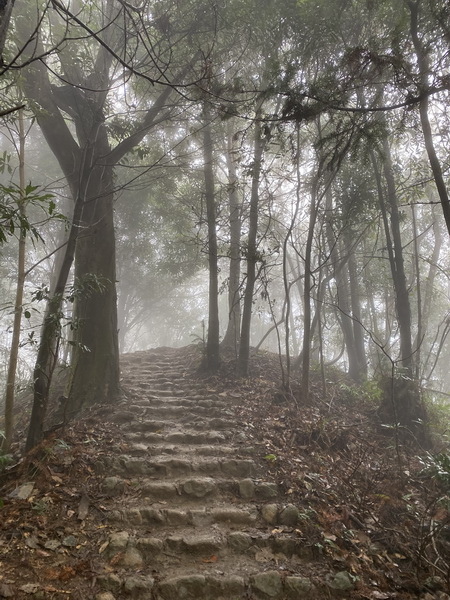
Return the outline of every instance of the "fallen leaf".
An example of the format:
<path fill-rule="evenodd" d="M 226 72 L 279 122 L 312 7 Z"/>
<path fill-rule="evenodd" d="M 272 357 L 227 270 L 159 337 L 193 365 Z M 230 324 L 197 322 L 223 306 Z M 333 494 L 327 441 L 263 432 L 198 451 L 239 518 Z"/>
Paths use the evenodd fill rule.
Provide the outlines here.
<path fill-rule="evenodd" d="M 218 561 L 218 557 L 215 555 L 209 556 L 211 557 L 201 559 L 203 563 L 214 563 Z"/>
<path fill-rule="evenodd" d="M 77 518 L 82 521 L 85 519 L 88 514 L 89 508 L 89 497 L 85 494 L 83 493 L 78 506 L 78 514 Z"/>
<path fill-rule="evenodd" d="M 27 594 L 32 594 L 36 593 L 39 589 L 39 587 L 37 584 L 33 584 L 29 583 L 31 584 L 26 584 L 22 586 L 20 586 L 20 590 Z"/>

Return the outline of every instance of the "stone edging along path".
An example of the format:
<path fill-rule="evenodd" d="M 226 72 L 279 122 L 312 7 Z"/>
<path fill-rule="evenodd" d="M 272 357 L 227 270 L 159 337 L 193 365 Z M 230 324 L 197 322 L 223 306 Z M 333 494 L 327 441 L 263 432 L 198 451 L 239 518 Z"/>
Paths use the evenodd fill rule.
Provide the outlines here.
<path fill-rule="evenodd" d="M 184 377 L 186 369 L 182 353 L 169 349 L 128 354 L 122 357 L 123 385 L 128 398 L 114 414 L 114 420 L 120 423 L 127 444 L 124 454 L 101 456 L 97 467 L 103 478 L 102 489 L 108 500 L 108 522 L 111 532 L 103 550 L 111 568 L 96 579 L 102 591 L 96 594 L 96 600 L 116 600 L 128 598 L 159 600 L 288 600 L 342 597 L 342 591 L 350 591 L 353 584 L 338 572 L 330 583 L 310 576 L 315 557 L 295 533 L 300 512 L 280 494 L 276 484 L 266 479 L 252 458 L 254 450 L 246 446 L 246 437 L 232 407 L 239 399 L 209 393 L 202 388 L 202 382 L 193 382 Z"/>

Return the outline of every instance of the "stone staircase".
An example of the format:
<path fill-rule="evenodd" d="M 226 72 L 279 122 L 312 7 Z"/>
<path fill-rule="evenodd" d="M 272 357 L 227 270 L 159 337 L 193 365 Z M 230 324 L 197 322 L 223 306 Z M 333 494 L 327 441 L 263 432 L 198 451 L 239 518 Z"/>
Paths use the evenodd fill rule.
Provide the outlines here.
<path fill-rule="evenodd" d="M 332 598 L 329 588 L 310 576 L 314 559 L 313 551 L 298 534 L 299 511 L 280 494 L 276 484 L 266 478 L 253 459 L 256 449 L 249 447 L 243 427 L 236 419 L 233 405 L 243 400 L 203 391 L 206 383 L 189 381 L 185 356 L 177 350 L 160 350 L 124 355 L 122 360 L 123 386 L 128 399 L 114 414 L 126 441 L 121 454 L 103 455 L 96 466 L 103 477 L 102 489 L 108 504 L 107 518 L 111 533 L 102 551 L 110 568 L 96 579 L 104 591 L 96 595 L 96 600 L 114 600 L 129 598 L 160 600 L 241 600 Z"/>

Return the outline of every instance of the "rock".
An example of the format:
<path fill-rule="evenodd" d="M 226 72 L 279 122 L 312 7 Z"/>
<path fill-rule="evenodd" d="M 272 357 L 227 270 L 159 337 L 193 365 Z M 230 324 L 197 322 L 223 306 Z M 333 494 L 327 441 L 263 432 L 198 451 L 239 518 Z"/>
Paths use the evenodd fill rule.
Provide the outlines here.
<path fill-rule="evenodd" d="M 263 598 L 269 597 L 270 598 L 275 598 L 281 593 L 282 589 L 282 582 L 279 573 L 275 571 L 269 571 L 267 572 L 258 574 L 252 577 L 251 580 L 252 589 L 257 590 L 258 593 L 263 595 Z"/>
<path fill-rule="evenodd" d="M 273 524 L 277 523 L 278 510 L 278 506 L 275 504 L 266 504 L 268 505 L 264 505 L 261 509 L 261 515 L 263 519 L 266 523 Z"/>
<path fill-rule="evenodd" d="M 285 508 L 281 510 L 278 519 L 280 524 L 285 525 L 291 527 L 295 527 L 297 524 L 299 516 L 299 511 L 297 507 L 289 503 Z"/>
<path fill-rule="evenodd" d="M 314 586 L 308 578 L 295 576 L 288 576 L 285 581 L 285 589 L 287 593 L 289 598 L 293 600 L 304 598 L 308 599 L 311 598 L 311 594 L 314 593 Z"/>
<path fill-rule="evenodd" d="M 148 559 L 160 554 L 163 549 L 163 543 L 161 539 L 155 538 L 141 538 L 136 541 L 136 546 L 139 551 L 144 557 Z"/>
<path fill-rule="evenodd" d="M 121 563 L 122 566 L 131 568 L 134 567 L 138 567 L 142 566 L 143 562 L 143 558 L 139 551 L 133 546 L 129 546 L 126 550 Z"/>
<path fill-rule="evenodd" d="M 354 588 L 354 584 L 351 575 L 346 571 L 341 571 L 336 574 L 328 584 L 332 589 L 342 591 L 348 591 Z"/>
<path fill-rule="evenodd" d="M 230 597 L 234 599 L 246 597 L 246 587 L 244 578 L 239 576 L 230 575 L 223 577 L 224 576 L 217 577 L 211 576 L 207 576 L 206 581 L 208 597 L 212 600 L 216 600 L 218 598 Z"/>
<path fill-rule="evenodd" d="M 214 492 L 216 488 L 214 481 L 211 479 L 194 479 L 186 481 L 183 485 L 182 488 L 185 494 L 192 496 L 196 498 L 201 498 L 206 496 Z"/>
<path fill-rule="evenodd" d="M 104 479 L 102 483 L 102 490 L 105 494 L 110 495 L 118 494 L 124 491 L 126 486 L 125 482 L 121 478 L 112 476 Z"/>
<path fill-rule="evenodd" d="M 278 488 L 277 484 L 264 482 L 257 485 L 256 489 L 256 493 L 257 497 L 266 500 L 272 499 L 278 497 Z"/>
<path fill-rule="evenodd" d="M 252 544 L 252 540 L 251 536 L 245 533 L 241 532 L 233 532 L 228 535 L 228 545 L 235 550 L 239 552 L 243 552 L 247 550 Z"/>
<path fill-rule="evenodd" d="M 126 531 L 122 531 L 118 532 L 112 533 L 109 539 L 109 550 L 117 551 L 124 550 L 128 544 L 129 538 L 129 533 Z"/>
<path fill-rule="evenodd" d="M 95 600 L 115 600 L 115 599 L 114 595 L 110 592 L 101 592 L 95 596 Z"/>
<path fill-rule="evenodd" d="M 250 460 L 228 460 L 222 462 L 221 465 L 222 472 L 226 475 L 232 477 L 245 477 L 253 474 L 255 470 L 255 466 L 254 461 Z"/>
<path fill-rule="evenodd" d="M 101 588 L 107 591 L 119 591 L 122 585 L 122 581 L 117 575 L 113 573 L 108 573 L 110 574 L 101 575 L 97 577 L 97 582 Z"/>
<path fill-rule="evenodd" d="M 78 543 L 78 540 L 73 535 L 69 535 L 62 539 L 62 545 L 66 547 L 76 547 Z"/>
<path fill-rule="evenodd" d="M 161 582 L 159 588 L 160 596 L 165 600 L 197 600 L 200 598 L 204 597 L 204 591 L 206 583 L 206 578 L 202 575 L 190 575 L 177 577 Z"/>
<path fill-rule="evenodd" d="M 137 598 L 145 594 L 148 598 L 152 589 L 154 585 L 154 579 L 150 577 L 141 577 L 133 576 L 127 578 L 124 583 L 124 592 L 129 595 L 133 598 Z"/>
<path fill-rule="evenodd" d="M 239 494 L 242 498 L 247 499 L 253 498 L 255 493 L 255 485 L 252 479 L 247 478 L 240 481 L 239 482 Z"/>
<path fill-rule="evenodd" d="M 7 497 L 13 499 L 27 500 L 33 491 L 34 487 L 34 482 L 27 482 L 16 488 L 11 492 L 9 493 Z"/>

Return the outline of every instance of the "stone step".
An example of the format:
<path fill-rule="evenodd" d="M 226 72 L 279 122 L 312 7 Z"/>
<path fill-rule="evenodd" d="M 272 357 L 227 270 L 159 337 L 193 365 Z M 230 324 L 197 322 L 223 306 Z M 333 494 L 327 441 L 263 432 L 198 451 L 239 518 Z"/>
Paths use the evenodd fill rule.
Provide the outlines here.
<path fill-rule="evenodd" d="M 309 576 L 299 575 L 287 575 L 277 570 L 258 572 L 255 567 L 251 576 L 243 571 L 242 575 L 225 573 L 216 570 L 210 574 L 206 568 L 204 573 L 198 573 L 198 570 L 183 573 L 163 579 L 159 576 L 155 578 L 144 574 L 129 574 L 121 578 L 111 574 L 102 576 L 97 580 L 109 591 L 120 593 L 122 589 L 127 597 L 157 600 L 239 600 L 243 599 L 254 600 L 266 600 L 272 598 L 276 600 L 299 600 L 331 598 L 329 589 L 322 585 L 318 590 Z"/>
<path fill-rule="evenodd" d="M 163 561 L 168 557 L 180 558 L 184 564 L 197 563 L 202 556 L 206 558 L 213 556 L 218 560 L 241 555 L 245 555 L 253 560 L 258 559 L 262 562 L 281 561 L 295 557 L 304 560 L 310 560 L 317 556 L 317 549 L 295 534 L 280 531 L 275 534 L 253 530 L 249 532 L 231 531 L 221 531 L 217 529 L 211 533 L 194 533 L 192 529 L 183 528 L 171 535 L 137 537 L 127 531 L 117 531 L 110 534 L 106 550 L 106 554 L 110 560 L 117 556 L 117 562 L 122 566 L 139 566 L 148 562 Z M 240 559 L 234 560 L 239 565 Z"/>
<path fill-rule="evenodd" d="M 140 497 L 157 501 L 169 501 L 173 504 L 179 504 L 188 501 L 198 501 L 199 499 L 213 501 L 220 495 L 224 497 L 228 495 L 239 499 L 264 501 L 276 499 L 278 495 L 278 486 L 273 483 L 254 480 L 250 478 L 240 479 L 223 479 L 204 477 L 197 477 L 185 478 L 174 481 L 131 480 L 113 476 L 109 476 L 103 481 L 102 490 L 106 495 L 110 497 L 129 492 L 135 493 L 139 491 Z"/>
<path fill-rule="evenodd" d="M 179 444 L 168 444 L 164 443 L 156 444 L 150 444 L 139 441 L 131 442 L 122 448 L 125 453 L 134 456 L 140 456 L 155 457 L 160 455 L 183 456 L 193 455 L 206 456 L 221 456 L 225 457 L 231 455 L 240 458 L 247 456 L 253 456 L 255 449 L 254 447 L 243 447 L 238 449 L 235 447 L 228 445 L 192 444 L 184 444 L 181 449 Z M 160 434 L 153 434 L 157 436 Z"/>
<path fill-rule="evenodd" d="M 151 401 L 144 402 L 142 401 L 138 403 L 134 402 L 129 405 L 129 410 L 143 417 L 153 418 L 156 417 L 169 417 L 180 416 L 184 421 L 189 418 L 196 419 L 200 416 L 204 416 L 218 418 L 222 418 L 226 417 L 230 418 L 234 417 L 233 411 L 222 407 L 212 406 L 203 406 L 199 407 L 194 405 L 188 406 L 166 405 L 162 405 L 154 406 Z"/>
<path fill-rule="evenodd" d="M 252 527 L 256 526 L 265 528 L 271 526 L 284 527 L 290 529 L 294 529 L 302 523 L 302 510 L 291 504 L 284 505 L 272 503 L 263 504 L 259 506 L 242 504 L 237 507 L 232 504 L 224 504 L 198 508 L 185 509 L 181 508 L 167 508 L 165 502 L 155 502 L 150 505 L 129 506 L 123 509 L 110 511 L 109 518 L 111 522 L 140 526 L 190 527 L 205 528 L 217 525 L 233 528 Z"/>
<path fill-rule="evenodd" d="M 175 422 L 172 420 L 160 420 L 146 419 L 136 420 L 126 423 L 124 427 L 124 431 L 133 432 L 154 432 L 176 428 L 177 424 L 187 423 L 190 428 L 204 430 L 227 429 L 232 430 L 237 428 L 237 424 L 236 420 L 216 417 L 202 417 L 198 416 L 192 417 L 188 416 L 187 418 L 179 419 Z"/>
<path fill-rule="evenodd" d="M 144 408 L 149 406 L 154 407 L 161 407 L 176 408 L 192 410 L 196 408 L 212 408 L 232 411 L 233 407 L 229 402 L 212 398 L 210 399 L 189 399 L 185 397 L 166 397 L 162 398 L 146 398 L 134 399 L 131 404 L 135 405 Z M 126 402 L 124 406 L 128 407 L 130 403 Z"/>
<path fill-rule="evenodd" d="M 124 438 L 129 442 L 138 442 L 144 444 L 162 444 L 193 445 L 218 444 L 223 444 L 232 434 L 232 432 L 222 431 L 199 431 L 186 429 L 182 431 L 170 431 L 158 433 L 156 432 L 129 432 L 124 433 Z"/>
<path fill-rule="evenodd" d="M 130 506 L 121 510 L 113 510 L 110 514 L 110 519 L 115 522 L 121 522 L 136 525 L 146 525 L 154 522 L 159 525 L 178 526 L 210 527 L 215 523 L 226 523 L 232 527 L 239 525 L 253 526 L 258 521 L 259 527 L 266 527 L 273 526 L 285 528 L 291 530 L 301 526 L 303 522 L 303 514 L 301 508 L 291 504 L 262 503 L 258 505 L 250 505 L 240 504 L 238 509 L 234 504 L 224 504 L 192 509 L 168 509 L 165 501 L 155 502 L 150 506 L 144 505 L 131 506 L 131 501 Z M 269 494 L 271 489 L 268 482 L 262 482 L 258 484 Z M 252 500 L 250 497 L 244 500 Z"/>
<path fill-rule="evenodd" d="M 139 394 L 144 396 L 148 398 L 155 397 L 155 398 L 162 397 L 178 397 L 185 396 L 185 391 L 182 387 L 178 388 L 172 385 L 171 389 L 157 389 L 153 383 L 139 382 L 135 382 L 130 389 L 130 392 L 135 395 Z"/>
<path fill-rule="evenodd" d="M 253 476 L 257 470 L 254 461 L 249 459 L 209 458 L 198 457 L 194 460 L 170 457 L 152 458 L 146 458 L 127 455 L 111 455 L 100 457 L 96 465 L 97 473 L 112 473 L 117 475 L 134 476 L 140 475 L 149 477 L 181 477 L 193 474 L 214 475 L 221 477 L 231 477 L 244 478 Z"/>
<path fill-rule="evenodd" d="M 259 517 L 257 508 L 253 506 L 244 506 L 239 508 L 229 505 L 195 508 L 196 509 L 167 508 L 163 505 L 154 504 L 144 505 L 113 510 L 107 515 L 110 523 L 119 523 L 126 526 L 150 528 L 162 527 L 166 529 L 184 527 L 204 529 L 216 526 L 221 526 L 230 529 L 240 529 L 244 526 L 251 527 L 255 525 Z"/>

